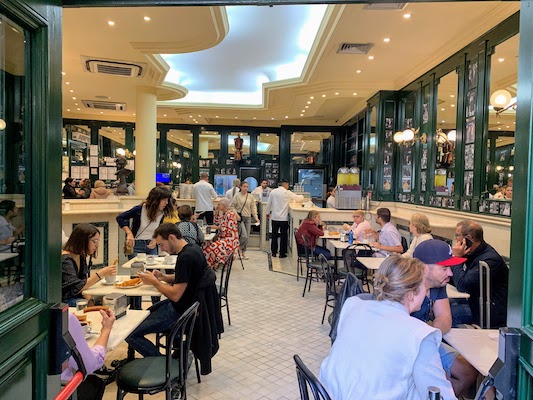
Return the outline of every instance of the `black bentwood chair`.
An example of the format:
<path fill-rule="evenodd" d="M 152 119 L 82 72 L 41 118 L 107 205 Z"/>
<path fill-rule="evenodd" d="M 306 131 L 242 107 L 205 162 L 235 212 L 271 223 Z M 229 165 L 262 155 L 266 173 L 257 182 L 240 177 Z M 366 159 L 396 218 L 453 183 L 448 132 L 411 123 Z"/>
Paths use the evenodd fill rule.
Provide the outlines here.
<path fill-rule="evenodd" d="M 164 391 L 166 392 L 166 400 L 170 400 L 179 396 L 180 399 L 186 399 L 186 384 L 188 361 L 191 340 L 199 303 L 195 302 L 189 309 L 185 311 L 172 328 L 166 344 L 166 355 L 162 356 L 147 357 L 131 361 L 122 367 L 116 378 L 117 388 L 117 400 L 122 400 L 126 393 L 137 393 L 140 400 L 143 399 L 144 394 L 152 395 Z M 178 349 L 178 359 L 173 358 L 173 349 Z"/>
<path fill-rule="evenodd" d="M 314 400 L 331 400 L 331 398 L 325 389 L 319 381 L 309 369 L 305 365 L 301 359 L 298 355 L 294 355 L 294 360 L 296 364 L 296 371 L 300 392 L 300 396 L 302 400 L 310 400 L 308 389 L 308 385 L 311 390 Z"/>
<path fill-rule="evenodd" d="M 297 239 L 296 235 L 298 230 L 298 228 L 294 228 L 294 235 L 295 243 L 297 251 L 297 281 L 299 281 L 299 277 L 302 276 L 303 278 L 303 265 L 305 261 L 305 252 L 302 245 L 297 244 Z"/>
<path fill-rule="evenodd" d="M 305 297 L 306 286 L 310 292 L 311 284 L 313 279 L 319 280 L 318 271 L 321 271 L 322 269 L 321 263 L 317 261 L 311 261 L 313 256 L 313 252 L 311 246 L 311 241 L 308 235 L 301 235 L 304 242 L 305 259 L 306 271 L 306 277 L 302 297 Z"/>
<path fill-rule="evenodd" d="M 322 325 L 324 322 L 326 311 L 328 306 L 334 309 L 338 294 L 338 289 L 336 284 L 337 278 L 334 266 L 331 265 L 323 254 L 320 254 L 319 257 L 324 275 L 326 283 L 326 300 L 325 302 L 322 320 Z"/>
<path fill-rule="evenodd" d="M 228 320 L 228 325 L 231 325 L 229 306 L 228 299 L 228 290 L 230 275 L 234 258 L 233 252 L 227 259 L 223 266 L 221 270 L 220 283 L 217 287 L 217 291 L 219 295 L 220 304 L 221 308 L 226 307 Z"/>

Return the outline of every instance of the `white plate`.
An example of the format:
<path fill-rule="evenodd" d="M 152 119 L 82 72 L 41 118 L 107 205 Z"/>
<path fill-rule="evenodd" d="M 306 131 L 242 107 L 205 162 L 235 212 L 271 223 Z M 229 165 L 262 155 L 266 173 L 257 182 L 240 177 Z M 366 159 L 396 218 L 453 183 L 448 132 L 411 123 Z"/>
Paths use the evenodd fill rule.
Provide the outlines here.
<path fill-rule="evenodd" d="M 131 289 L 136 288 L 142 285 L 144 283 L 142 282 L 138 283 L 137 285 L 133 286 L 114 286 L 118 289 Z"/>
<path fill-rule="evenodd" d="M 157 261 L 153 263 L 146 263 L 147 266 L 152 266 L 160 264 L 160 263 L 161 262 Z"/>

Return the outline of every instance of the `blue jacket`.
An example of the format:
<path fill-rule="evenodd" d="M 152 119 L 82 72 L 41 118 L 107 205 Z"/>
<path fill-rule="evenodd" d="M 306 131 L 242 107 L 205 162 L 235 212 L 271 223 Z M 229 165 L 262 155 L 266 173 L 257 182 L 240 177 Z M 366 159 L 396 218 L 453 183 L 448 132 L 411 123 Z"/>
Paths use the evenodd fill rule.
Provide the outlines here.
<path fill-rule="evenodd" d="M 506 327 L 508 290 L 508 279 L 509 271 L 505 262 L 492 246 L 483 241 L 474 251 L 466 256 L 467 260 L 464 265 L 452 267 L 454 283 L 459 291 L 470 293 L 469 304 L 472 314 L 474 323 L 479 324 L 480 320 L 479 309 L 479 298 L 480 294 L 479 279 L 479 261 L 484 261 L 489 265 L 490 269 L 491 288 L 490 292 L 491 300 L 491 328 Z"/>
<path fill-rule="evenodd" d="M 122 213 L 116 217 L 116 221 L 117 221 L 120 228 L 127 226 L 129 226 L 135 238 L 139 229 L 141 223 L 141 219 L 142 205 L 139 205 L 134 207 L 129 210 Z M 129 224 L 131 219 L 131 225 Z"/>

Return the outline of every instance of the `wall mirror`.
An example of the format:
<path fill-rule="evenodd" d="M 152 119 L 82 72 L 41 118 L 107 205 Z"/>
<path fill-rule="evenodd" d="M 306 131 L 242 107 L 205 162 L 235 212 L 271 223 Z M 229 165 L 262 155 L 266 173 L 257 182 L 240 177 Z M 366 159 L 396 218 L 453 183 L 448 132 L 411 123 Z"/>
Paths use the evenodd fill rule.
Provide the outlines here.
<path fill-rule="evenodd" d="M 324 141 L 328 140 L 331 136 L 331 132 L 294 132 L 291 136 L 291 156 L 293 163 L 300 164 L 323 164 L 323 151 Z"/>
<path fill-rule="evenodd" d="M 99 129 L 99 151 L 100 157 L 116 158 L 117 155 L 125 155 L 125 129 L 117 127 L 107 126 L 109 127 L 103 127 Z"/>
<path fill-rule="evenodd" d="M 192 175 L 190 157 L 192 149 L 193 134 L 188 130 L 184 130 L 170 129 L 167 133 L 167 138 L 169 153 L 172 153 L 172 158 L 169 157 L 169 171 L 173 175 L 171 175 L 173 182 L 178 183 L 183 182 Z"/>
<path fill-rule="evenodd" d="M 457 116 L 457 108 L 458 76 L 456 70 L 450 72 L 441 78 L 437 86 L 436 125 L 437 129 L 434 135 L 434 143 L 436 147 L 434 186 L 436 193 L 440 195 L 453 195 L 455 188 L 455 159 Z"/>
<path fill-rule="evenodd" d="M 516 97 L 518 66 L 519 35 L 516 35 L 495 47 L 494 52 L 491 57 L 489 116 L 487 145 L 486 185 L 485 189 L 489 197 L 507 200 L 512 200 L 512 179 L 514 168 L 514 136 L 516 120 Z"/>

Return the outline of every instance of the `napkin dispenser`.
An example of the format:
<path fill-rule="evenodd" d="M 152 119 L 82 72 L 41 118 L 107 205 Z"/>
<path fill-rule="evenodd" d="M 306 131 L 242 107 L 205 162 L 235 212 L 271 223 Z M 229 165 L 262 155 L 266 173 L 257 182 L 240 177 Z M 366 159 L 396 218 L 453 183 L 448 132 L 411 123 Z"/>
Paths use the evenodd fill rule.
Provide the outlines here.
<path fill-rule="evenodd" d="M 113 311 L 117 319 L 125 315 L 126 314 L 126 310 L 128 303 L 127 296 L 121 293 L 112 293 L 107 295 L 103 296 L 102 304 L 105 306 L 109 306 Z"/>

